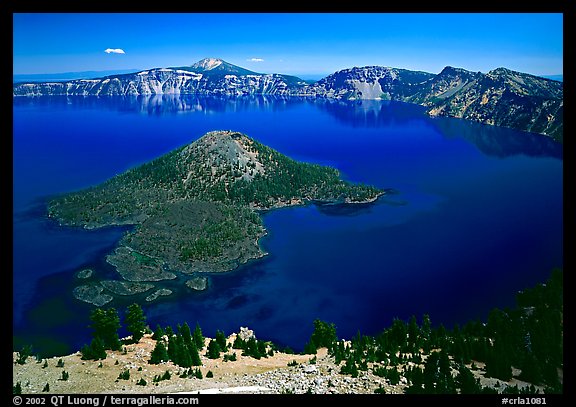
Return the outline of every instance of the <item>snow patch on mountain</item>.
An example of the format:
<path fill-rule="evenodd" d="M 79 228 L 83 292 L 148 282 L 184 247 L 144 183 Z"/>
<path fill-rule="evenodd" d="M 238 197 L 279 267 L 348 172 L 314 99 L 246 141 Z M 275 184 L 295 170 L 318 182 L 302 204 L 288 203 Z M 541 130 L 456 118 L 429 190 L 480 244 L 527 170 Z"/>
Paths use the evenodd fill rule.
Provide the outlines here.
<path fill-rule="evenodd" d="M 216 58 L 206 58 L 193 65 L 193 67 L 196 67 L 201 68 L 207 70 L 211 70 L 216 68 L 221 65 L 222 65 L 223 61 L 223 60 Z"/>

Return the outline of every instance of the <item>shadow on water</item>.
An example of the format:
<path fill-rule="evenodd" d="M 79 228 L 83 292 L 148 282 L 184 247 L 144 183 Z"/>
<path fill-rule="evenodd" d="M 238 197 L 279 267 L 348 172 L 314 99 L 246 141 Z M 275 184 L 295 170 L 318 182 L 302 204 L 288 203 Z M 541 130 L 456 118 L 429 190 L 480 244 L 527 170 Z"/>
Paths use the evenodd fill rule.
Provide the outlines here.
<path fill-rule="evenodd" d="M 382 204 L 394 206 L 400 206 L 407 205 L 408 201 L 397 199 L 396 195 L 399 195 L 399 191 L 392 189 L 385 189 L 385 194 L 381 196 L 376 200 L 372 202 L 360 203 L 355 203 L 351 204 L 347 203 L 338 203 L 315 201 L 313 203 L 317 210 L 324 215 L 333 216 L 355 216 L 367 214 L 371 212 L 373 207 L 376 205 Z"/>
<path fill-rule="evenodd" d="M 449 138 L 463 138 L 473 144 L 484 154 L 500 158 L 504 158 L 515 155 L 524 155 L 532 157 L 551 157 L 561 159 L 563 158 L 563 145 L 544 135 L 471 122 L 467 122 L 464 126 L 461 119 L 449 118 L 437 118 L 432 121 L 442 134 Z"/>
<path fill-rule="evenodd" d="M 312 104 L 332 116 L 338 121 L 353 127 L 371 127 L 375 128 L 403 124 L 418 118 L 426 117 L 428 122 L 447 138 L 462 138 L 473 144 L 484 154 L 501 158 L 521 154 L 534 157 L 547 157 L 562 158 L 563 149 L 561 144 L 544 135 L 477 123 L 465 120 L 453 118 L 427 118 L 424 107 L 417 105 L 400 102 L 367 100 L 348 101 L 324 99 L 319 99 Z"/>

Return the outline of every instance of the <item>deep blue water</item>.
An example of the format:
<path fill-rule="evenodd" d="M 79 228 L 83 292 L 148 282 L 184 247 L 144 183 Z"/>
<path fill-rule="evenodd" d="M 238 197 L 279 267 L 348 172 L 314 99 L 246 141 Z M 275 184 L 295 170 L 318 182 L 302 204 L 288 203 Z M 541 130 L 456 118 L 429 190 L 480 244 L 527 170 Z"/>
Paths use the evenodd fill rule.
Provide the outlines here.
<path fill-rule="evenodd" d="M 513 306 L 515 292 L 545 280 L 553 267 L 563 267 L 563 146 L 543 136 L 445 118 L 430 119 L 419 106 L 394 102 L 365 101 L 361 102 L 308 101 L 297 99 L 255 98 L 228 99 L 166 96 L 130 98 L 63 97 L 15 98 L 13 113 L 14 232 L 13 239 L 13 325 L 15 348 L 26 342 L 44 354 L 65 354 L 90 341 L 89 317 L 92 306 L 72 298 L 72 288 L 82 283 L 73 275 L 82 268 L 93 267 L 98 277 L 113 276 L 115 271 L 103 261 L 124 232 L 115 228 L 93 231 L 61 228 L 45 218 L 45 204 L 48 196 L 90 186 L 196 139 L 212 129 L 239 130 L 295 159 L 335 166 L 348 179 L 394 190 L 374 205 L 350 210 L 326 210 L 313 206 L 283 209 L 267 213 L 263 218 L 269 233 L 260 243 L 270 255 L 232 272 L 211 276 L 211 287 L 207 292 L 175 295 L 143 306 L 150 326 L 199 322 L 207 336 L 219 329 L 229 333 L 247 325 L 259 336 L 300 350 L 310 335 L 315 317 L 335 323 L 340 337 L 350 337 L 358 331 L 375 335 L 394 319 L 429 314 L 433 323 L 450 326 L 475 318 L 485 319 L 491 308 Z M 140 297 L 129 297 L 108 303 L 121 311 Z"/>

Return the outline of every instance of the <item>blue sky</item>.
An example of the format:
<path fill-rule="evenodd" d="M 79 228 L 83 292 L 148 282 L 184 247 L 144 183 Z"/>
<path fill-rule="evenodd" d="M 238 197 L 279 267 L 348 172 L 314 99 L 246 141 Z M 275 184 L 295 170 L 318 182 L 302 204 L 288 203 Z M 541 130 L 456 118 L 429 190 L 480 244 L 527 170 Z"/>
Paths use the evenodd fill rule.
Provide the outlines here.
<path fill-rule="evenodd" d="M 95 14 L 15 13 L 13 17 L 13 74 L 25 74 L 134 69 L 190 65 L 205 57 L 221 58 L 231 63 L 259 72 L 301 75 L 320 75 L 355 66 L 379 65 L 438 73 L 447 65 L 483 72 L 502 67 L 537 75 L 563 74 L 563 15 L 559 13 L 445 13 L 389 13 L 289 13 L 217 14 L 181 13 Z"/>

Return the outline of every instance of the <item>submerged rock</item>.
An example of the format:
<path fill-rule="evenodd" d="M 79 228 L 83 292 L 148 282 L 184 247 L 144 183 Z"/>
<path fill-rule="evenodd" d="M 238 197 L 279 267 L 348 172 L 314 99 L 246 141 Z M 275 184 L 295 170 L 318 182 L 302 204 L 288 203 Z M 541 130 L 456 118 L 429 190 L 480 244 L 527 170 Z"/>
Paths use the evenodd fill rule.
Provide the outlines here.
<path fill-rule="evenodd" d="M 101 281 L 101 285 L 107 289 L 115 294 L 124 296 L 128 295 L 132 295 L 145 292 L 155 287 L 154 285 L 149 283 L 143 283 L 123 281 L 113 280 L 105 280 Z"/>
<path fill-rule="evenodd" d="M 172 294 L 172 291 L 168 289 L 163 288 L 157 290 L 153 293 L 149 295 L 146 297 L 146 301 L 149 302 L 156 300 L 158 297 L 163 296 L 167 296 Z"/>
<path fill-rule="evenodd" d="M 186 286 L 191 289 L 198 291 L 202 291 L 206 289 L 208 285 L 208 278 L 206 277 L 195 277 L 186 281 Z"/>
<path fill-rule="evenodd" d="M 76 277 L 80 279 L 86 279 L 90 278 L 93 274 L 93 270 L 91 269 L 85 269 L 81 270 L 76 273 Z"/>
<path fill-rule="evenodd" d="M 107 294 L 103 294 L 104 287 L 99 284 L 93 284 L 91 285 L 82 285 L 74 288 L 73 293 L 74 297 L 79 300 L 96 305 L 97 306 L 102 306 L 113 300 L 112 296 Z"/>
<path fill-rule="evenodd" d="M 161 265 L 156 260 L 129 249 L 121 245 L 111 254 L 107 256 L 107 262 L 115 267 L 121 276 L 126 280 L 136 282 L 145 282 L 167 280 L 175 279 L 177 277 L 174 273 L 164 270 Z"/>

